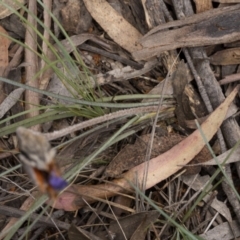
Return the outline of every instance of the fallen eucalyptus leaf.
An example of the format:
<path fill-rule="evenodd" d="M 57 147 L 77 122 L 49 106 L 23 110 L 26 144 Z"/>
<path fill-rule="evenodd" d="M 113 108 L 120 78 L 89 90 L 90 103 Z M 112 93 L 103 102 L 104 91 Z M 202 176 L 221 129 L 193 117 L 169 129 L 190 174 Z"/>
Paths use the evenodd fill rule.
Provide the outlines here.
<path fill-rule="evenodd" d="M 157 157 L 150 160 L 148 168 L 148 174 L 146 182 L 146 187 L 147 189 L 153 186 L 159 182 L 167 178 L 178 171 L 182 168 L 180 165 L 189 163 L 201 150 L 204 147 L 205 143 L 199 130 L 195 130 L 194 132 L 181 142 L 163 154 Z M 205 138 L 209 141 L 217 131 L 225 117 L 229 106 L 235 97 L 238 91 L 238 86 L 232 92 L 225 100 L 207 119 L 201 126 L 202 131 L 204 134 Z M 133 182 L 137 172 L 138 180 L 141 183 L 144 179 L 144 170 L 147 164 L 143 163 L 131 169 L 126 173 L 122 177 L 129 180 L 129 181 Z M 126 182 L 122 187 L 127 187 Z"/>
<path fill-rule="evenodd" d="M 60 195 L 54 205 L 55 208 L 62 209 L 69 211 L 74 211 L 86 205 L 86 201 L 90 203 L 111 197 L 116 195 L 120 192 L 125 192 L 133 190 L 132 186 L 136 181 L 136 175 L 138 178 L 138 187 L 145 180 L 144 176 L 146 168 L 146 163 L 142 163 L 125 173 L 119 178 L 107 183 L 96 185 L 72 185 L 64 192 Z M 199 130 L 196 130 L 181 142 L 166 152 L 152 159 L 148 163 L 148 172 L 145 183 L 146 189 L 150 188 L 156 184 L 169 177 L 181 169 L 183 164 L 184 166 L 191 161 L 201 150 L 204 147 L 205 143 Z M 208 142 L 217 131 L 222 123 L 229 107 L 238 92 L 239 87 L 237 86 L 219 107 L 213 112 L 201 126 L 201 129 L 204 135 Z"/>

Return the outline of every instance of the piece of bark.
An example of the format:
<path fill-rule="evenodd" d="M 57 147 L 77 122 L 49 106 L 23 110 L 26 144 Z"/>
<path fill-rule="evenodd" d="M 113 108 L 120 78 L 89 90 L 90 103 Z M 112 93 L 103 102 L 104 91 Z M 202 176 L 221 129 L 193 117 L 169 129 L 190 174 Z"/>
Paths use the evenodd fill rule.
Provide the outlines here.
<path fill-rule="evenodd" d="M 194 0 L 196 7 L 196 12 L 199 13 L 204 12 L 212 8 L 212 1 L 210 0 Z"/>
<path fill-rule="evenodd" d="M 147 22 L 149 29 L 151 29 L 154 27 L 155 27 L 160 24 L 164 24 L 165 22 L 165 20 L 164 15 L 162 10 L 160 1 L 150 0 L 146 0 L 142 1 L 143 6 L 144 6 L 146 22 Z"/>
<path fill-rule="evenodd" d="M 167 19 L 171 16 L 165 16 L 166 14 L 166 10 L 165 6 L 162 1 L 148 0 L 147 0 L 142 1 L 142 2 L 144 10 L 146 21 L 148 25 L 149 29 L 154 28 L 158 25 L 161 24 L 165 23 L 165 18 Z M 166 69 L 166 71 L 170 73 L 174 72 L 176 67 L 175 67 L 178 61 L 178 53 L 174 50 L 172 51 L 166 51 L 162 53 L 161 54 L 160 58 L 158 58 Z M 164 89 L 160 90 L 164 92 Z"/>
<path fill-rule="evenodd" d="M 171 28 L 186 26 L 203 21 L 203 20 L 207 20 L 211 18 L 213 16 L 217 17 L 218 16 L 224 14 L 224 12 L 229 12 L 233 11 L 238 10 L 240 9 L 240 4 L 237 4 L 237 5 L 213 9 L 199 14 L 193 15 L 193 11 L 192 9 L 192 14 L 188 14 L 187 17 L 180 20 L 178 20 L 174 21 L 169 19 L 169 22 L 166 23 L 158 26 L 154 28 L 145 35 L 143 36 L 143 40 L 144 39 L 149 36 L 162 30 L 165 30 Z M 188 4 L 185 4 L 185 7 L 191 8 L 191 4 L 189 2 L 189 7 Z"/>
<path fill-rule="evenodd" d="M 212 105 L 214 109 L 220 105 L 224 100 L 225 98 L 221 88 L 218 82 L 215 77 L 213 72 L 210 66 L 209 61 L 196 61 L 195 67 L 201 78 L 208 95 L 210 99 Z M 228 145 L 228 146 L 233 147 L 240 137 L 240 130 L 238 125 L 235 119 L 229 119 L 223 123 L 222 127 L 223 133 L 227 141 Z M 191 54 L 193 59 L 207 58 L 205 51 L 201 48 L 192 48 L 191 50 L 190 48 Z M 239 8 L 240 4 L 236 5 L 234 6 Z M 187 15 L 193 14 L 193 10 L 191 10 L 192 12 Z"/>
<path fill-rule="evenodd" d="M 37 13 L 37 3 L 34 1 L 30 1 L 28 7 L 29 12 L 27 20 L 28 20 L 29 24 L 27 27 L 25 40 L 25 44 L 30 48 L 25 48 L 25 60 L 28 65 L 25 67 L 26 75 L 26 84 L 32 87 L 38 88 L 39 82 L 38 84 L 38 79 L 36 79 L 36 74 L 38 70 L 38 60 L 36 52 L 37 52 L 37 34 L 35 31 L 37 24 L 37 19 L 36 21 L 35 16 Z M 40 115 L 39 114 L 39 110 L 36 106 L 40 105 L 39 104 L 39 94 L 35 92 L 29 91 L 31 90 L 26 90 L 25 93 L 25 110 L 30 110 L 27 115 L 28 119 L 29 118 Z M 40 130 L 40 125 L 36 125 L 31 128 L 36 130 Z"/>
<path fill-rule="evenodd" d="M 8 34 L 4 28 L 0 26 L 0 34 L 1 32 L 0 39 L 0 53 L 1 51 L 0 60 L 0 76 L 3 77 L 4 77 L 4 73 L 6 68 L 7 68 L 8 64 L 8 48 L 10 44 L 11 41 L 7 38 Z M 0 82 L 0 103 L 2 103 L 5 97 L 4 90 L 4 83 L 2 82 Z"/>
<path fill-rule="evenodd" d="M 139 0 L 123 1 L 119 0 L 122 5 L 122 15 L 128 22 L 134 26 L 143 34 L 145 34 L 148 30 L 145 19 L 144 10 L 142 4 L 139 3 Z M 111 0 L 115 2 L 117 0 Z M 132 11 L 129 11 L 130 10 Z"/>
<path fill-rule="evenodd" d="M 240 19 L 239 8 L 240 5 L 235 5 L 234 8 L 223 8 L 226 10 L 211 10 L 198 15 L 197 21 L 196 23 L 196 18 L 192 17 L 188 22 L 181 20 L 182 21 L 178 26 L 185 24 L 189 24 L 180 28 L 171 30 L 167 30 L 156 33 L 149 36 L 149 34 L 141 39 L 140 42 L 143 47 L 143 49 L 135 51 L 132 56 L 137 60 L 142 60 L 151 58 L 151 57 L 159 55 L 161 52 L 171 50 L 182 47 L 189 47 L 209 45 L 213 45 L 223 43 L 232 42 L 240 39 L 240 27 L 239 23 Z M 170 24 L 166 24 L 166 25 L 168 28 Z"/>
<path fill-rule="evenodd" d="M 212 105 L 214 109 L 218 106 L 224 101 L 224 96 L 221 88 L 214 75 L 210 66 L 209 61 L 197 61 L 195 65 L 197 71 L 199 75 L 206 90 Z M 225 138 L 226 142 L 229 147 L 233 147 L 240 138 L 240 130 L 238 125 L 235 119 L 231 118 L 224 122 L 223 123 L 221 129 Z M 239 223 L 240 221 L 240 210 L 239 212 L 240 206 L 239 201 L 236 196 L 234 192 L 224 180 L 223 184 L 223 188 L 225 192 L 228 197 L 228 199 L 233 207 L 237 216 Z M 194 48 L 190 49 L 191 55 L 193 59 L 206 58 L 206 52 L 201 48 Z M 189 0 L 185 0 L 185 13 L 187 17 L 194 14 L 191 4 Z M 230 166 L 226 166 L 225 170 L 230 180 L 231 176 Z M 236 162 L 236 169 L 238 172 L 239 177 L 240 175 L 240 164 Z M 239 4 L 230 7 L 233 8 L 239 8 Z"/>
<path fill-rule="evenodd" d="M 53 53 L 49 47 L 48 43 L 52 41 L 51 37 L 50 39 L 50 34 L 49 29 L 51 29 L 51 21 L 52 19 L 50 15 L 52 7 L 52 0 L 43 0 L 44 8 L 43 16 L 44 20 L 44 27 L 45 25 L 43 36 L 44 41 L 42 41 L 42 55 L 46 57 L 50 63 L 54 61 Z M 50 68 L 47 66 L 48 64 L 45 59 L 41 59 L 40 61 L 40 65 L 39 69 L 42 69 L 39 79 L 39 88 L 44 90 L 46 89 L 51 77 L 52 77 L 53 73 L 53 68 Z"/>

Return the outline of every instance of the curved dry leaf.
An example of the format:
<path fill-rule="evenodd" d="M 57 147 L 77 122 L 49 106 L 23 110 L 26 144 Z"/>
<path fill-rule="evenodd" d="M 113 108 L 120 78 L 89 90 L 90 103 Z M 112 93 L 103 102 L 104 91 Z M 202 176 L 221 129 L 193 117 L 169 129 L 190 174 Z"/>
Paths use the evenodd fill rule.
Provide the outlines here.
<path fill-rule="evenodd" d="M 90 13 L 93 18 L 95 19 L 111 38 L 123 48 L 130 52 L 130 53 L 141 49 L 141 45 L 137 43 L 142 36 L 140 32 L 129 23 L 114 9 L 104 0 L 83 0 L 86 7 Z"/>
<path fill-rule="evenodd" d="M 18 88 L 16 89 L 9 94 L 1 104 L 0 107 L 0 120 L 16 103 L 17 101 L 18 103 L 20 96 L 21 98 L 22 93 L 26 90 L 22 88 Z"/>
<path fill-rule="evenodd" d="M 220 51 L 216 52 L 216 53 L 209 57 L 210 63 L 214 65 L 229 65 L 240 64 L 240 48 L 229 48 L 231 49 L 227 49 Z"/>
<path fill-rule="evenodd" d="M 144 176 L 147 164 L 143 163 L 123 174 L 120 178 L 108 183 L 96 185 L 73 185 L 60 195 L 54 205 L 55 208 L 62 209 L 69 211 L 74 211 L 86 205 L 86 201 L 90 203 L 96 201 L 114 196 L 121 192 L 131 191 L 133 186 L 129 183 L 135 183 L 137 175 L 139 183 L 138 186 L 145 180 Z M 205 143 L 199 130 L 195 130 L 193 133 L 168 151 L 155 158 L 151 159 L 148 164 L 148 173 L 145 185 L 147 189 L 172 175 L 182 168 L 182 166 L 190 162 L 201 150 L 204 147 Z M 225 100 L 208 118 L 201 126 L 202 131 L 208 142 L 217 131 L 224 119 L 230 104 L 233 100 L 238 92 L 239 87 L 236 87 L 232 92 Z"/>

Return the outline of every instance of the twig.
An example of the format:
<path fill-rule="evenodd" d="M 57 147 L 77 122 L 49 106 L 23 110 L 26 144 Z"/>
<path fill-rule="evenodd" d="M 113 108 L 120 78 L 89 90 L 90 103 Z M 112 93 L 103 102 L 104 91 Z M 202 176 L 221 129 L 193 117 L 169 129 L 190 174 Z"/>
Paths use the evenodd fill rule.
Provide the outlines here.
<path fill-rule="evenodd" d="M 35 18 L 37 15 L 37 5 L 36 0 L 31 0 L 33 1 L 29 1 L 29 9 L 27 22 L 28 22 L 27 26 L 25 40 L 25 44 L 30 47 L 29 48 L 25 48 L 25 61 L 29 64 L 25 67 L 26 71 L 26 84 L 33 87 L 38 88 L 38 80 L 34 77 L 37 72 L 38 67 L 37 66 L 37 54 L 36 56 L 37 48 L 37 35 L 34 29 L 35 28 L 37 28 L 36 20 Z M 39 97 L 37 93 L 33 92 L 27 90 L 25 93 L 25 99 L 26 103 L 25 107 L 26 111 L 34 108 L 34 111 L 30 111 L 27 116 L 28 118 L 33 117 L 39 115 L 39 111 L 34 106 L 33 108 L 34 104 L 35 106 L 39 105 Z M 36 125 L 35 127 L 34 125 L 34 130 L 38 131 L 40 126 Z"/>
<path fill-rule="evenodd" d="M 227 76 L 221 80 L 219 82 L 220 85 L 228 84 L 234 82 L 239 81 L 240 79 L 240 73 L 235 73 L 237 74 L 232 74 Z"/>
<path fill-rule="evenodd" d="M 52 0 L 43 0 L 44 8 L 44 14 L 43 12 L 44 20 L 44 27 L 45 25 L 44 31 L 42 45 L 42 55 L 44 56 L 48 56 L 51 58 L 49 49 L 47 43 L 47 41 L 48 43 L 50 38 L 50 34 L 49 30 L 51 29 L 51 18 L 49 12 L 52 8 Z M 52 68 L 48 68 L 41 74 L 39 84 L 40 89 L 46 89 L 53 71 Z M 46 62 L 42 59 L 41 58 L 40 69 L 44 69 L 46 64 Z"/>
<path fill-rule="evenodd" d="M 150 106 L 148 107 L 143 107 L 128 109 L 122 110 L 112 113 L 107 114 L 103 116 L 97 117 L 93 119 L 86 121 L 80 123 L 72 126 L 70 126 L 64 129 L 50 133 L 48 133 L 44 134 L 48 140 L 53 140 L 67 135 L 73 132 L 80 130 L 84 128 L 90 127 L 97 124 L 107 121 L 117 118 L 125 116 L 125 117 L 128 116 L 137 114 L 149 112 L 154 112 L 157 110 L 158 106 Z"/>

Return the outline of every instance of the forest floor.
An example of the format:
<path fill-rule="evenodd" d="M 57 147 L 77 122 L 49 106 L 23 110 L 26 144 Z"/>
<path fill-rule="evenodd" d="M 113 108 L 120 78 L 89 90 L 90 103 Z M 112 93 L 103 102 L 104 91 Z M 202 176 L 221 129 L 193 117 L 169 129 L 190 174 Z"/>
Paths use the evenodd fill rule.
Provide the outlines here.
<path fill-rule="evenodd" d="M 240 200 L 238 183 L 240 178 L 239 145 L 240 133 L 238 108 L 239 104 L 240 54 L 240 1 L 181 0 L 110 1 L 102 0 L 55 0 L 9 1 L 1 2 L 0 11 L 0 156 L 1 161 L 0 180 L 0 239 L 89 239 L 93 240 L 196 239 L 238 239 L 240 235 Z"/>

